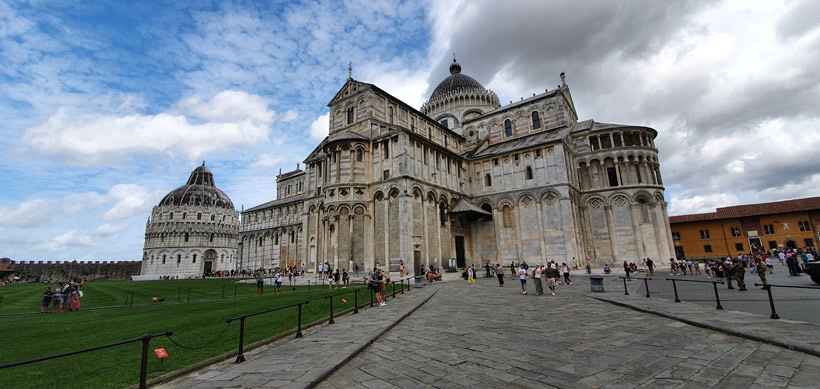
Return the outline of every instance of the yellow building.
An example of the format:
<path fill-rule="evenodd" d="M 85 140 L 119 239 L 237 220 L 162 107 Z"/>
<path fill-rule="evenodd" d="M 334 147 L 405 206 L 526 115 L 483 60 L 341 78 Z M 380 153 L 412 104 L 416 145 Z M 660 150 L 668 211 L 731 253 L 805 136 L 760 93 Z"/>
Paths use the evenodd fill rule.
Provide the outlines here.
<path fill-rule="evenodd" d="M 784 201 L 717 208 L 716 212 L 673 216 L 669 218 L 677 258 L 711 258 L 728 254 L 749 253 L 753 250 L 767 252 L 775 249 L 814 247 L 820 239 L 820 196 Z"/>

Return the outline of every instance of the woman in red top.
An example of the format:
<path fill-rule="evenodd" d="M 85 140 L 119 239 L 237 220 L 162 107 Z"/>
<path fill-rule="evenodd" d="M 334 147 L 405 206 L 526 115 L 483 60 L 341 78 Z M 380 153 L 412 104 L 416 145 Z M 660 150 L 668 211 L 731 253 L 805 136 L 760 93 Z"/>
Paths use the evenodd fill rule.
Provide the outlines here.
<path fill-rule="evenodd" d="M 632 270 L 630 266 L 627 262 L 628 261 L 624 261 L 623 263 L 624 271 L 625 269 L 627 279 L 630 280 L 630 274 Z"/>

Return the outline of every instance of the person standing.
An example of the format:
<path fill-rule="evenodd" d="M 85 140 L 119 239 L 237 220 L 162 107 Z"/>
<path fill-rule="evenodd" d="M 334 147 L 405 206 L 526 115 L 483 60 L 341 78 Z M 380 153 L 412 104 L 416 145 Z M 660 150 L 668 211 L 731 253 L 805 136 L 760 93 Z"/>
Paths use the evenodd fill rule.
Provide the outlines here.
<path fill-rule="evenodd" d="M 623 267 L 625 271 L 627 280 L 631 280 L 631 279 L 630 275 L 632 270 L 627 261 L 624 261 L 623 263 Z"/>
<path fill-rule="evenodd" d="M 349 284 L 349 276 L 345 268 L 343 268 L 342 271 L 342 288 L 346 288 Z"/>
<path fill-rule="evenodd" d="M 760 289 L 766 289 L 769 287 L 767 281 L 766 275 L 767 269 L 765 262 L 760 258 L 759 257 L 754 259 L 757 261 L 756 266 L 756 271 L 763 285 L 764 286 Z"/>
<path fill-rule="evenodd" d="M 41 307 L 41 313 L 48 313 L 48 309 L 51 304 L 53 296 L 54 293 L 51 291 L 51 287 L 47 286 L 45 291 L 40 296 L 44 298 L 43 299 Z"/>
<path fill-rule="evenodd" d="M 72 284 L 70 290 L 70 297 L 69 312 L 74 311 L 78 311 L 80 307 L 80 284 Z"/>
<path fill-rule="evenodd" d="M 539 296 L 543 294 L 542 278 L 541 277 L 543 270 L 540 266 L 539 264 L 535 264 L 535 268 L 533 271 L 533 278 L 536 289 L 536 296 Z"/>
<path fill-rule="evenodd" d="M 354 274 L 358 279 L 359 273 L 359 266 L 357 262 L 354 266 Z"/>
<path fill-rule="evenodd" d="M 405 266 L 403 260 L 400 260 L 399 269 L 401 279 L 402 278 L 404 277 L 405 270 Z"/>
<path fill-rule="evenodd" d="M 515 265 L 514 261 L 512 261 L 510 265 L 511 272 L 511 276 L 514 277 L 515 273 L 516 275 L 517 267 Z"/>
<path fill-rule="evenodd" d="M 487 263 L 486 265 L 485 263 L 486 276 L 487 278 L 491 277 L 490 272 L 491 274 L 491 268 L 489 263 Z"/>
<path fill-rule="evenodd" d="M 386 305 L 386 285 L 389 281 L 389 276 L 385 275 L 382 269 L 378 269 L 379 278 L 380 284 L 380 291 L 383 303 L 382 302 L 383 306 Z"/>
<path fill-rule="evenodd" d="M 281 286 L 282 280 L 282 275 L 281 271 L 277 271 L 274 275 L 275 279 L 275 294 L 279 294 Z"/>
<path fill-rule="evenodd" d="M 565 263 L 562 263 L 562 270 L 565 284 L 568 285 L 572 285 L 572 282 L 570 278 L 570 270 L 569 266 Z"/>
<path fill-rule="evenodd" d="M 650 276 L 654 276 L 654 262 L 650 259 L 652 258 L 646 258 L 646 264 L 649 271 Z"/>
<path fill-rule="evenodd" d="M 335 282 L 336 289 L 339 289 L 339 284 L 341 277 L 341 275 L 339 270 L 338 267 L 335 271 L 335 272 L 333 275 L 333 279 Z"/>
<path fill-rule="evenodd" d="M 525 295 L 527 294 L 527 273 L 525 269 L 523 264 L 522 263 L 519 267 L 518 273 L 522 288 L 522 294 Z"/>
<path fill-rule="evenodd" d="M 318 270 L 318 275 L 319 281 L 322 281 L 323 279 L 323 272 L 324 268 L 323 263 L 320 263 L 319 262 L 317 272 Z"/>
<path fill-rule="evenodd" d="M 468 266 L 466 270 L 467 272 L 467 280 L 469 286 L 471 284 L 475 284 L 474 276 L 474 272 L 473 267 L 469 266 Z"/>
<path fill-rule="evenodd" d="M 373 294 L 375 294 L 376 299 L 379 306 L 384 306 L 381 296 L 380 290 L 380 286 L 379 271 L 377 267 L 374 267 L 373 271 L 370 275 L 368 286 L 371 288 Z"/>
<path fill-rule="evenodd" d="M 770 258 L 764 255 L 765 259 L 765 263 L 768 270 L 770 274 L 773 274 L 773 264 Z"/>
<path fill-rule="evenodd" d="M 547 266 L 544 273 L 546 277 L 547 281 L 547 285 L 551 292 L 554 297 L 556 294 L 556 280 L 557 272 L 551 266 Z M 592 269 L 588 263 L 587 268 Z"/>
<path fill-rule="evenodd" d="M 501 264 L 497 264 L 496 267 L 496 275 L 498 279 L 499 284 L 500 288 L 504 286 L 504 275 L 503 268 Z"/>
<path fill-rule="evenodd" d="M 61 293 L 62 285 L 57 281 L 53 294 L 52 298 L 53 304 L 52 309 L 52 313 L 62 312 L 62 291 Z"/>
<path fill-rule="evenodd" d="M 256 296 L 258 296 L 263 295 L 264 279 L 264 273 L 263 268 L 260 267 L 254 274 L 257 286 Z"/>

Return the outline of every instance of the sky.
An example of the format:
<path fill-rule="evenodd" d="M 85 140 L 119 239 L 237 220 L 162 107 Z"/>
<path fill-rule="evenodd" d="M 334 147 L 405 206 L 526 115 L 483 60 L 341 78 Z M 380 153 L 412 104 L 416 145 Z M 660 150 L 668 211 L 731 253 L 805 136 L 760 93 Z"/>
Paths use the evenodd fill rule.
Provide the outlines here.
<path fill-rule="evenodd" d="M 820 71 L 820 1 L 604 1 L 592 0 L 482 1 L 181 1 L 100 2 L 0 0 L 0 256 L 20 260 L 140 260 L 147 217 L 163 196 L 186 181 L 191 171 L 204 161 L 237 208 L 248 208 L 275 198 L 275 178 L 279 171 L 293 171 L 328 132 L 328 103 L 345 81 L 351 62 L 355 79 L 374 84 L 418 109 L 445 76 L 454 52 L 466 73 L 509 103 L 557 86 L 564 71 L 580 119 L 655 127 L 669 215 L 714 211 L 716 207 L 820 195 Z"/>

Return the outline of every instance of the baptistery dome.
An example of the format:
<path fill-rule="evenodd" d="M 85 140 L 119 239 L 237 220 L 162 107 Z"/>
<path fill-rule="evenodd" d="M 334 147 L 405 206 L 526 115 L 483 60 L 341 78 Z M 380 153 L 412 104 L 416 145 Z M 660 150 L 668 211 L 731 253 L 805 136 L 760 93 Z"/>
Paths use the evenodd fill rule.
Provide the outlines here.
<path fill-rule="evenodd" d="M 170 192 L 160 201 L 159 206 L 168 205 L 174 205 L 178 206 L 182 205 L 211 206 L 230 209 L 234 209 L 232 202 L 226 194 L 215 186 L 212 172 L 207 168 L 203 162 L 202 166 L 197 167 L 191 174 L 186 184 L 177 188 Z"/>

